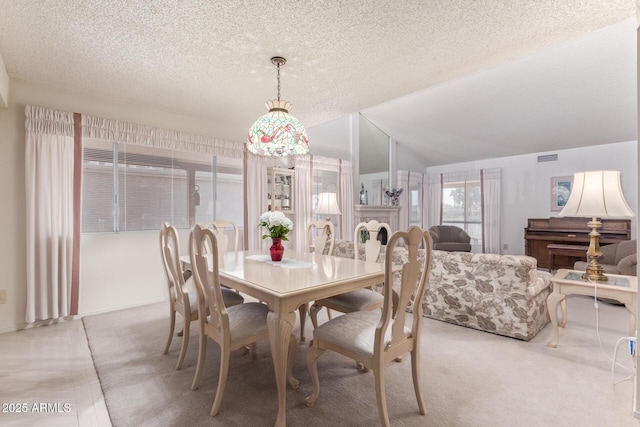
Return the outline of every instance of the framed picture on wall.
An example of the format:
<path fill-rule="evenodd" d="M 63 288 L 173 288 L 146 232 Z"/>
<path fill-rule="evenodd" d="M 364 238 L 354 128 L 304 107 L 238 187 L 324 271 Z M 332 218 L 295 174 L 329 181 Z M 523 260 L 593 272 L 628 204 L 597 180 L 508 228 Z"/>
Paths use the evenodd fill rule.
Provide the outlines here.
<path fill-rule="evenodd" d="M 558 177 L 551 177 L 551 212 L 557 212 L 561 211 L 566 204 L 569 198 L 572 189 L 573 181 L 573 176 L 562 176 Z"/>

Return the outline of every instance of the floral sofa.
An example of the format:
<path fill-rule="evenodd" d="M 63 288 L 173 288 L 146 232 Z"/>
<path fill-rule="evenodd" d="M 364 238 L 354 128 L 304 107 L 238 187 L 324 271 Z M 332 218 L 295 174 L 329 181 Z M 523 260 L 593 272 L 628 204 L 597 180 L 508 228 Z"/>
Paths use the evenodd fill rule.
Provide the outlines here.
<path fill-rule="evenodd" d="M 536 258 L 520 255 L 476 254 L 472 253 L 432 250 L 432 264 L 428 287 L 423 304 L 424 314 L 427 317 L 527 341 L 534 337 L 549 321 L 546 300 L 552 289 L 549 273 L 537 270 Z M 354 258 L 354 242 L 336 239 L 333 255 Z M 407 254 L 403 248 L 394 248 L 394 262 L 401 263 Z M 377 262 L 384 262 L 385 255 L 383 250 Z M 360 247 L 359 258 L 364 260 L 364 253 Z"/>

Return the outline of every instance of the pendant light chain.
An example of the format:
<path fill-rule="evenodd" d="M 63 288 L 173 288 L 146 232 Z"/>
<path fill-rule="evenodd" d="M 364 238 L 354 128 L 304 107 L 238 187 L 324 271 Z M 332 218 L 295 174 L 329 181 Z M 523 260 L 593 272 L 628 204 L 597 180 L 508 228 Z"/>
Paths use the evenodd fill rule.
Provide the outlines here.
<path fill-rule="evenodd" d="M 277 66 L 277 100 L 280 101 L 280 94 L 281 90 L 280 81 L 280 64 L 278 61 Z"/>

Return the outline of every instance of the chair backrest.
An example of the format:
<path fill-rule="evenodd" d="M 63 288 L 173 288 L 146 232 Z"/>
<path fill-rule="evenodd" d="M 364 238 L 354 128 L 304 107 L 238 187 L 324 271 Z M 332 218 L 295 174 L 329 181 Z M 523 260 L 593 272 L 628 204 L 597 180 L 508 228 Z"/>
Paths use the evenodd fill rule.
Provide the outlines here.
<path fill-rule="evenodd" d="M 227 252 L 231 249 L 229 246 L 229 237 L 226 230 L 230 228 L 234 238 L 232 247 L 234 252 L 238 252 L 239 230 L 237 225 L 234 221 L 228 220 L 216 220 L 207 222 L 204 226 L 204 228 L 211 228 L 215 231 L 217 235 L 219 252 L 223 254 Z"/>
<path fill-rule="evenodd" d="M 439 242 L 449 242 L 470 243 L 471 239 L 467 232 L 461 228 L 456 226 L 450 225 L 437 225 L 429 228 L 429 231 L 435 233 L 437 237 L 433 237 Z"/>
<path fill-rule="evenodd" d="M 316 251 L 321 254 L 332 255 L 335 241 L 335 229 L 333 223 L 324 219 L 314 221 L 309 224 L 307 229 L 308 239 L 308 246 L 310 251 Z M 328 227 L 331 236 L 327 237 L 326 231 Z M 324 250 L 328 242 L 329 243 L 329 247 L 327 251 Z"/>
<path fill-rule="evenodd" d="M 397 231 L 391 237 L 386 247 L 384 294 L 384 302 L 381 319 L 376 329 L 375 338 L 375 350 L 384 352 L 385 348 L 389 348 L 401 345 L 408 337 L 405 332 L 405 326 L 406 308 L 413 303 L 411 337 L 417 341 L 420 335 L 419 330 L 423 315 L 423 308 L 422 303 L 426 290 L 431 264 L 431 249 L 432 245 L 430 233 L 415 226 L 410 226 L 407 231 Z M 400 242 L 404 243 L 408 260 L 399 271 L 393 263 L 394 248 Z M 424 248 L 424 258 L 420 259 L 419 248 Z M 391 327 L 390 341 L 388 341 L 388 331 Z"/>
<path fill-rule="evenodd" d="M 372 220 L 368 222 L 362 222 L 357 225 L 354 231 L 354 242 L 355 248 L 354 255 L 355 259 L 358 259 L 359 253 L 358 246 L 361 242 L 361 231 L 366 230 L 369 234 L 369 239 L 363 243 L 365 250 L 365 260 L 369 262 L 377 262 L 380 253 L 381 243 L 378 239 L 378 235 L 381 229 L 386 229 L 387 236 L 391 236 L 392 233 L 389 224 L 385 223 L 381 223 L 375 220 Z"/>
<path fill-rule="evenodd" d="M 176 228 L 165 221 L 161 226 L 160 235 L 160 246 L 164 269 L 168 280 L 170 296 L 174 301 L 184 302 L 185 297 L 188 302 L 188 294 L 185 288 L 185 282 L 180 259 L 179 240 Z"/>
<path fill-rule="evenodd" d="M 198 298 L 198 315 L 202 323 L 207 322 L 216 330 L 220 337 L 229 332 L 229 320 L 223 298 L 219 279 L 218 256 L 218 244 L 216 235 L 212 229 L 200 227 L 197 223 L 192 230 L 189 243 L 190 257 Z M 208 303 L 209 315 L 207 319 L 207 305 Z"/>

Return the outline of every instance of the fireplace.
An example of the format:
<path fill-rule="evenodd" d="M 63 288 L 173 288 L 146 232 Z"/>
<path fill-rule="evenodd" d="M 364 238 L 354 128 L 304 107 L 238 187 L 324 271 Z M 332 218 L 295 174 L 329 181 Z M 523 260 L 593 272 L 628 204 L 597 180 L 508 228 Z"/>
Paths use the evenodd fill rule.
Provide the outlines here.
<path fill-rule="evenodd" d="M 399 226 L 398 222 L 400 206 L 363 205 L 357 204 L 354 205 L 355 217 L 355 223 L 356 225 L 362 222 L 367 222 L 373 220 L 383 223 L 388 223 L 393 233 L 397 231 Z M 378 240 L 380 240 L 382 244 L 386 244 L 390 236 L 387 236 L 387 232 L 383 229 L 378 235 Z"/>

